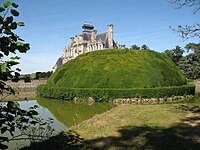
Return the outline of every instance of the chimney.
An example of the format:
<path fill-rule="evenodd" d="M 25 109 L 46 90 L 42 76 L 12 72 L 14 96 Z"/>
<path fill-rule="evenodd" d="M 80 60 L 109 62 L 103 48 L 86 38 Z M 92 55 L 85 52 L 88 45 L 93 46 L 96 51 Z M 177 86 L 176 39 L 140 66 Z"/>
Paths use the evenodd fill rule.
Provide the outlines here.
<path fill-rule="evenodd" d="M 91 41 L 94 42 L 95 42 L 96 38 L 97 30 L 92 30 Z"/>
<path fill-rule="evenodd" d="M 113 26 L 114 25 L 111 24 L 107 25 L 108 31 L 108 48 L 112 48 L 111 49 L 115 46 L 113 46 Z"/>
<path fill-rule="evenodd" d="M 70 37 L 70 45 L 72 45 L 74 41 L 74 37 Z"/>

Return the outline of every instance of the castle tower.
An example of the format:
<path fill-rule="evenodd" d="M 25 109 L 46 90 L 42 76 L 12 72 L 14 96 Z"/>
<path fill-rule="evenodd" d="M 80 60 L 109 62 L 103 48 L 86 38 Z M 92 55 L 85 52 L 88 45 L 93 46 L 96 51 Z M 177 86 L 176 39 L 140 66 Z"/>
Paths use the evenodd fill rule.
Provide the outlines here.
<path fill-rule="evenodd" d="M 108 31 L 108 47 L 112 49 L 113 47 L 113 26 L 114 25 L 111 24 L 107 25 Z"/>
<path fill-rule="evenodd" d="M 70 44 L 71 46 L 74 42 L 74 37 L 70 37 Z"/>
<path fill-rule="evenodd" d="M 95 27 L 91 24 L 85 24 L 87 23 L 83 24 L 82 29 L 83 29 L 83 33 L 91 33 L 94 28 Z"/>

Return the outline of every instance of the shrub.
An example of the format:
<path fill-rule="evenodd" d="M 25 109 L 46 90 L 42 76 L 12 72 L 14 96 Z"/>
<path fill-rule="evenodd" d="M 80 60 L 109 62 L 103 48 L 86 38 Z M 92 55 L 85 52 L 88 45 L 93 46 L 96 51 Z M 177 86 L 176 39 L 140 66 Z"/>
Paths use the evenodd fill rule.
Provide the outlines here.
<path fill-rule="evenodd" d="M 168 87 L 148 88 L 141 88 L 123 89 L 119 89 L 99 88 L 69 88 L 54 86 L 48 85 L 50 84 L 46 84 L 44 85 L 40 85 L 37 87 L 36 94 L 41 97 L 53 98 L 60 99 L 69 100 L 73 100 L 74 97 L 80 97 L 78 98 L 88 99 L 86 98 L 91 97 L 97 101 L 106 101 L 110 99 L 121 98 L 131 98 L 141 96 L 139 97 L 146 98 L 169 97 L 173 95 L 194 95 L 195 91 L 195 86 L 193 85 L 174 86 Z"/>
<path fill-rule="evenodd" d="M 168 86 L 178 86 L 186 84 L 186 80 L 185 77 L 174 63 L 169 58 L 162 54 L 152 51 L 141 51 L 112 49 L 112 50 L 95 51 L 83 54 L 79 56 L 74 59 L 69 61 L 58 68 L 55 73 L 53 73 L 47 82 L 53 86 L 65 87 L 70 88 L 115 88 L 119 89 L 128 88 L 150 88 Z"/>

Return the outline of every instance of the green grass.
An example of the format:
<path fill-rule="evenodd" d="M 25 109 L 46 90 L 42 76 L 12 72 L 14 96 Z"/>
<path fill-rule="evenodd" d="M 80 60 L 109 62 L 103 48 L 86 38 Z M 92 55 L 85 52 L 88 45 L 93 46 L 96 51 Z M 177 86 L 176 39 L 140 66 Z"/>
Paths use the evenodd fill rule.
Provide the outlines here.
<path fill-rule="evenodd" d="M 121 50 L 112 50 L 96 51 L 92 52 L 83 54 L 79 56 L 75 59 L 71 60 L 60 67 L 48 80 L 48 84 L 55 86 L 73 88 L 148 88 L 164 86 L 177 86 L 181 85 L 186 84 L 186 79 L 180 71 L 172 61 L 167 57 L 162 54 L 152 51 Z"/>
<path fill-rule="evenodd" d="M 84 138 L 82 144 L 90 149 L 104 149 L 108 150 L 123 149 L 134 149 L 138 150 L 143 149 L 166 150 L 170 149 L 183 150 L 192 149 L 194 150 L 199 148 L 200 144 L 200 124 L 199 126 L 200 116 L 200 106 L 195 103 L 188 105 L 189 102 L 182 104 L 174 104 L 152 105 L 131 105 L 129 104 L 121 105 L 103 114 L 94 117 L 84 122 L 78 126 L 71 128 L 74 130 L 80 135 Z M 198 111 L 193 111 L 196 113 L 188 113 L 188 111 L 192 112 L 192 110 L 184 109 L 188 107 L 191 108 L 191 106 L 199 108 Z"/>

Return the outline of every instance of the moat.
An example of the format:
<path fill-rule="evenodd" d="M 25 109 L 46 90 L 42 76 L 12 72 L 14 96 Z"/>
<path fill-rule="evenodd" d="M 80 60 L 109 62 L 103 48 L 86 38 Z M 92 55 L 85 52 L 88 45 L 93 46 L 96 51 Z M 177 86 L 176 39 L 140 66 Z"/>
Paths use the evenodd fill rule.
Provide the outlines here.
<path fill-rule="evenodd" d="M 88 119 L 96 115 L 104 112 L 109 110 L 114 107 L 115 107 L 115 104 L 111 103 L 100 103 L 94 102 L 96 103 L 76 102 L 76 103 L 72 101 L 65 101 L 50 99 L 36 98 L 38 99 L 34 100 L 18 101 L 18 104 L 19 102 L 21 108 L 26 110 L 27 109 L 32 106 L 37 105 L 40 107 L 36 109 L 39 114 L 39 117 L 45 120 L 48 120 L 48 118 L 52 118 L 53 120 L 52 128 L 55 129 L 54 134 L 60 133 L 58 132 L 64 131 L 68 129 L 73 126 L 77 125 L 83 121 Z M 14 149 L 19 148 L 25 146 L 29 144 L 30 143 L 26 140 L 27 141 L 17 141 L 9 142 L 9 149 Z"/>

